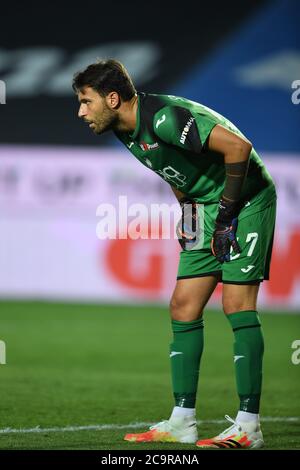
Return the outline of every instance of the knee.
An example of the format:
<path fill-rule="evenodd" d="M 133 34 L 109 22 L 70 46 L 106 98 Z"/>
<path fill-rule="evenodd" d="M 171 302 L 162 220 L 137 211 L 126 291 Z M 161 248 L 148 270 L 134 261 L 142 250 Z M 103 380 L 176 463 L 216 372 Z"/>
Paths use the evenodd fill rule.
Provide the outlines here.
<path fill-rule="evenodd" d="M 228 299 L 223 299 L 223 310 L 226 315 L 229 314 L 246 310 L 253 310 L 253 306 L 249 304 L 250 303 L 244 300 L 232 298 L 226 298 Z"/>
<path fill-rule="evenodd" d="M 196 320 L 201 317 L 202 313 L 201 308 L 189 299 L 184 296 L 173 295 L 171 299 L 169 309 L 170 307 L 170 314 L 172 319 L 178 321 L 192 321 Z"/>

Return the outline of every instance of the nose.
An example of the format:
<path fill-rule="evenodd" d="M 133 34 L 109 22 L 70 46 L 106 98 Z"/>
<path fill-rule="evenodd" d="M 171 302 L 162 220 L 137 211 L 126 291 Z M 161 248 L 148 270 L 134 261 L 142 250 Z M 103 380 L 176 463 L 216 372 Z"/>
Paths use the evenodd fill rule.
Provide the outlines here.
<path fill-rule="evenodd" d="M 83 117 L 87 114 L 86 112 L 86 108 L 82 103 L 79 108 L 78 115 L 79 118 Z"/>

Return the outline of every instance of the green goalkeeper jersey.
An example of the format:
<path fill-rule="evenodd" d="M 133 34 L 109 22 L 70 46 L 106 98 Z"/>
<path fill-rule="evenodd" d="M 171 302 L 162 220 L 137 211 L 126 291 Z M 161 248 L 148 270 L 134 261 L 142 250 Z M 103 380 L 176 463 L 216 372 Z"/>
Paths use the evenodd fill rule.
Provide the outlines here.
<path fill-rule="evenodd" d="M 208 150 L 208 138 L 215 125 L 220 124 L 238 135 L 243 136 L 239 129 L 227 119 L 218 113 L 199 103 L 183 98 L 175 96 L 138 93 L 138 104 L 136 128 L 133 133 L 115 132 L 117 136 L 140 162 L 156 173 L 171 185 L 186 195 L 200 203 L 207 204 L 218 202 L 222 195 L 225 183 L 225 171 L 224 158 L 222 154 Z M 256 151 L 252 149 L 250 156 L 249 167 L 241 196 L 241 204 L 246 210 L 242 210 L 240 217 L 261 210 L 269 205 L 276 196 L 274 184 L 270 176 Z"/>

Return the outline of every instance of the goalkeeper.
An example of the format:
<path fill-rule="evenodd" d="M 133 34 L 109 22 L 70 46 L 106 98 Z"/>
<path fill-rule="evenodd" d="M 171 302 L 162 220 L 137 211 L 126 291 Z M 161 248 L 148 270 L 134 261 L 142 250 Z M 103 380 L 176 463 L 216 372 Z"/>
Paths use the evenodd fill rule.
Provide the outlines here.
<path fill-rule="evenodd" d="M 176 285 L 170 304 L 171 319 L 174 338 L 170 348 L 171 372 L 175 405 L 169 418 L 153 426 L 147 432 L 125 435 L 126 440 L 136 442 L 171 442 L 196 443 L 197 447 L 238 448 L 259 448 L 263 446 L 263 437 L 260 426 L 259 411 L 262 383 L 262 370 L 264 346 L 262 331 L 257 309 L 257 299 L 260 283 L 268 279 L 272 248 L 276 207 L 276 193 L 273 181 L 257 153 L 247 138 L 226 118 L 203 105 L 180 97 L 137 92 L 127 71 L 119 61 L 109 59 L 91 65 L 74 76 L 73 83 L 80 105 L 78 114 L 97 135 L 111 129 L 116 136 L 141 163 L 154 171 L 171 186 L 182 207 L 182 221 L 178 227 L 179 240 L 182 247 Z M 223 283 L 222 306 L 234 336 L 234 361 L 239 407 L 235 419 L 226 416 L 231 425 L 216 437 L 198 440 L 195 411 L 196 397 L 201 357 L 203 349 L 203 310 L 219 282 Z"/>

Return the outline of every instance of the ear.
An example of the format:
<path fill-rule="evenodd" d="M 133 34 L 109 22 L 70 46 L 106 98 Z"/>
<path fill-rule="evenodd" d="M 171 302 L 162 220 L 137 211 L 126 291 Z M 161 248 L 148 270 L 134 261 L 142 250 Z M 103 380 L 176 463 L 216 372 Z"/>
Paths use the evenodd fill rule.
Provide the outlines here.
<path fill-rule="evenodd" d="M 119 94 L 116 92 L 110 92 L 105 98 L 107 104 L 110 109 L 116 109 L 120 106 L 121 102 L 121 100 Z"/>

